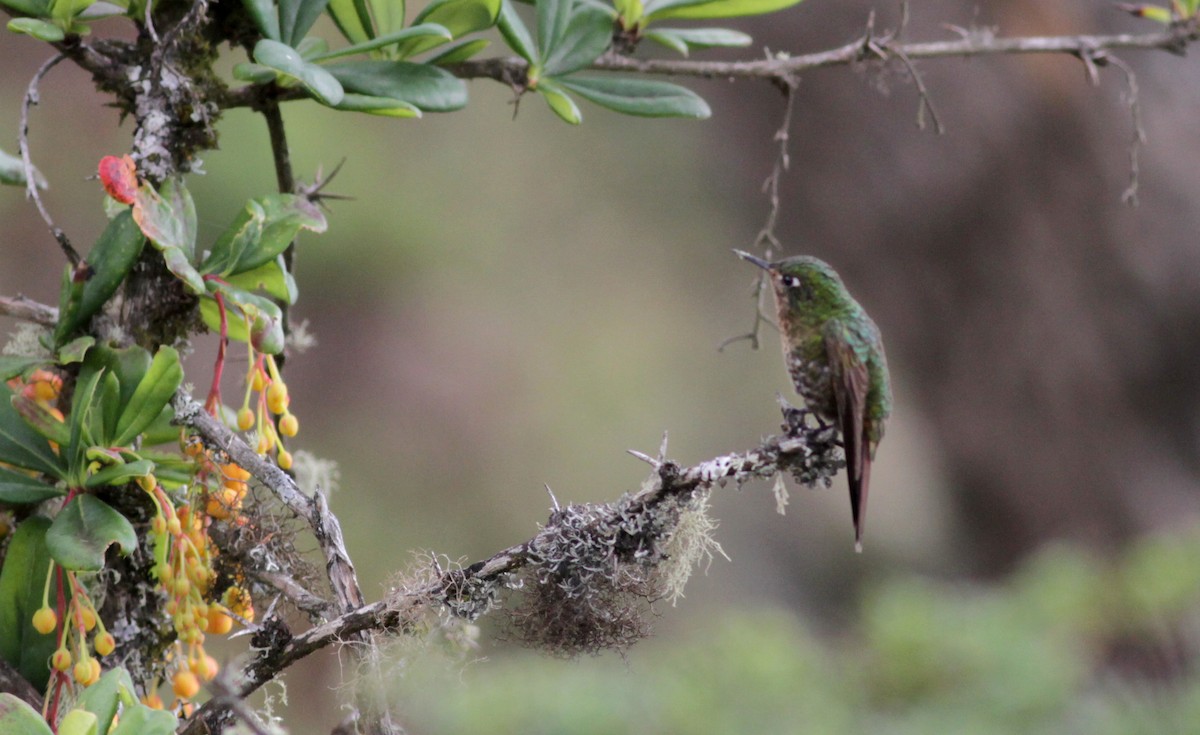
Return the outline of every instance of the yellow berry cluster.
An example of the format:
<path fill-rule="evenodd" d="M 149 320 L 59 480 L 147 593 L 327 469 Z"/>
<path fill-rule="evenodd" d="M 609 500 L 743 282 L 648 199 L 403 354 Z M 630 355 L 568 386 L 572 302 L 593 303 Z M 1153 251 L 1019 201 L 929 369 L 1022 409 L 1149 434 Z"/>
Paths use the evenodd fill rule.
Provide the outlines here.
<path fill-rule="evenodd" d="M 286 384 L 282 379 L 273 356 L 260 353 L 252 362 L 246 381 L 246 389 L 243 404 L 237 414 L 237 425 L 239 430 L 246 431 L 257 428 L 256 452 L 265 455 L 275 451 L 277 464 L 283 469 L 289 470 L 293 462 L 292 454 L 285 449 L 282 438 L 295 436 L 299 429 L 298 419 L 289 410 L 290 398 Z M 256 392 L 259 396 L 255 402 L 255 408 L 251 408 L 252 397 Z M 272 419 L 273 415 L 279 417 L 277 425 Z"/>
<path fill-rule="evenodd" d="M 58 646 L 50 658 L 54 670 L 72 678 L 80 686 L 89 686 L 100 678 L 101 664 L 92 654 L 105 657 L 115 649 L 115 639 L 105 628 L 86 590 L 72 571 L 59 571 L 59 608 L 67 598 L 62 587 L 64 580 L 70 591 L 69 601 L 65 602 L 65 614 L 58 640 Z M 59 615 L 49 604 L 51 581 L 56 578 L 55 565 L 50 563 L 43 592 L 43 605 L 32 616 L 33 627 L 41 634 L 47 635 L 59 630 Z M 88 635 L 92 633 L 89 647 Z"/>

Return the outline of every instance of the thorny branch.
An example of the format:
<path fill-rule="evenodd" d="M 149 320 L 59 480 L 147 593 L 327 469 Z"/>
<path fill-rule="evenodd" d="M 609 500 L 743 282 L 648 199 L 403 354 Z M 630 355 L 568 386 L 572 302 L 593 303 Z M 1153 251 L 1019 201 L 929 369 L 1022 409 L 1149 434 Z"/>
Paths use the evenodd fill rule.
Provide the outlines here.
<path fill-rule="evenodd" d="M 55 224 L 44 204 L 38 191 L 37 181 L 29 150 L 28 138 L 29 128 L 29 112 L 31 107 L 39 103 L 38 87 L 41 79 L 56 65 L 67 57 L 60 53 L 51 58 L 38 69 L 29 84 L 21 106 L 18 139 L 18 146 L 26 180 L 26 195 L 33 200 L 38 211 L 54 238 L 58 243 L 72 266 L 79 266 L 80 258 L 62 229 Z"/>

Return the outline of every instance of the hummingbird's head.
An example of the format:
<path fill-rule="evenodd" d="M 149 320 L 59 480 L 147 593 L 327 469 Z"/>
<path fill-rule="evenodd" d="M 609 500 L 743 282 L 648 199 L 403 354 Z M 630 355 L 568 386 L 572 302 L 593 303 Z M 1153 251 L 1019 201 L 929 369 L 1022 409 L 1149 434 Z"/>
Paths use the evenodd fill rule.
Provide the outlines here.
<path fill-rule="evenodd" d="M 847 300 L 847 295 L 840 277 L 831 266 L 819 259 L 811 256 L 794 256 L 771 263 L 743 251 L 734 250 L 739 256 L 767 271 L 773 287 L 781 319 L 809 316 L 815 319 L 824 319 L 838 312 Z"/>

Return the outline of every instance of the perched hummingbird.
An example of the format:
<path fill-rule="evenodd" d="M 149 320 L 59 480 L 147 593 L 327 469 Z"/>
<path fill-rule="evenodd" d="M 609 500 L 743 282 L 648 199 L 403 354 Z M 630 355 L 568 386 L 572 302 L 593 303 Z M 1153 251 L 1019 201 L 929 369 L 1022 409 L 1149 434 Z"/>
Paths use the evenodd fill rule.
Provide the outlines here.
<path fill-rule="evenodd" d="M 833 267 L 811 256 L 794 256 L 772 263 L 737 249 L 735 254 L 767 271 L 774 293 L 785 361 L 797 392 L 802 396 L 809 410 L 821 420 L 834 423 L 840 429 L 849 478 L 850 497 L 857 550 L 861 551 L 871 463 L 884 431 L 884 423 L 891 411 L 892 396 L 884 349 L 878 327 L 848 291 Z"/>

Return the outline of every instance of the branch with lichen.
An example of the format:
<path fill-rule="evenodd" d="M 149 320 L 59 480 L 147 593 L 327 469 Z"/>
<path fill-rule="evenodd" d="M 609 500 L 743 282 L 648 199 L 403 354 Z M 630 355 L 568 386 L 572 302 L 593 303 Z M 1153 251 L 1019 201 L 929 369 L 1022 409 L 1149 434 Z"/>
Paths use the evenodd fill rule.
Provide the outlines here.
<path fill-rule="evenodd" d="M 665 458 L 665 440 L 657 458 L 631 451 L 654 468 L 641 488 L 611 503 L 556 505 L 544 527 L 530 539 L 469 565 L 445 568 L 434 557 L 381 601 L 358 605 L 293 637 L 277 620 L 265 619 L 254 634 L 255 658 L 242 669 L 236 692 L 246 697 L 305 656 L 365 633 L 405 633 L 424 629 L 420 622 L 430 616 L 469 623 L 494 610 L 504 609 L 510 631 L 519 641 L 553 655 L 570 656 L 610 649 L 623 650 L 650 633 L 647 613 L 654 602 L 677 599 L 692 569 L 721 550 L 710 534 L 716 525 L 706 514 L 711 489 L 789 474 L 804 485 L 827 484 L 843 465 L 832 429 L 806 424 L 800 412 L 785 407 L 785 434 L 768 438 L 752 450 L 722 455 L 686 468 Z M 204 440 L 226 449 L 239 464 L 250 449 L 218 422 L 202 421 L 191 425 Z M 201 707 L 183 732 L 199 733 L 219 725 L 229 715 L 226 705 L 217 700 Z M 296 504 L 293 494 L 299 492 L 287 476 L 272 470 L 259 477 L 288 505 L 304 509 L 309 501 Z M 246 468 L 256 470 L 247 456 Z"/>

